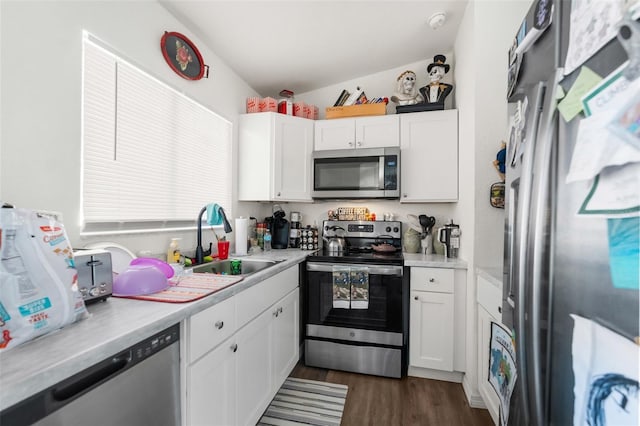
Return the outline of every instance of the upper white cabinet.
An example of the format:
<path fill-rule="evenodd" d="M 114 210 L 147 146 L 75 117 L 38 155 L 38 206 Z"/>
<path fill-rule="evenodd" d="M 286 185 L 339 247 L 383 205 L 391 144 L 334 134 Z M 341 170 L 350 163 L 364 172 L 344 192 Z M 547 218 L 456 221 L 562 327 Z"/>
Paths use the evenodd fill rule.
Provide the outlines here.
<path fill-rule="evenodd" d="M 239 124 L 238 175 L 238 201 L 311 201 L 311 155 L 313 148 L 314 122 L 307 119 L 270 112 L 241 115 Z"/>
<path fill-rule="evenodd" d="M 458 200 L 458 115 L 457 110 L 443 110 L 404 114 L 400 114 L 401 180 L 401 193 L 400 202 L 452 202 Z"/>
<path fill-rule="evenodd" d="M 399 119 L 397 115 L 386 115 L 384 116 L 376 116 L 322 120 L 315 122 L 315 135 L 314 150 L 326 150 L 368 148 L 400 146 Z"/>

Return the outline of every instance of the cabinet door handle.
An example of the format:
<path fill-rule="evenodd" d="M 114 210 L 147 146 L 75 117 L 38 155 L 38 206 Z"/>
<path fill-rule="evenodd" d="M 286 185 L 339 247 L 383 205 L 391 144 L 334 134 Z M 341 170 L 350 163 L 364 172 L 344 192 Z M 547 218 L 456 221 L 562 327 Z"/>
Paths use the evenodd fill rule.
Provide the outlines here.
<path fill-rule="evenodd" d="M 281 313 L 283 312 L 283 308 L 281 307 L 280 306 L 278 310 L 280 314 Z"/>
<path fill-rule="evenodd" d="M 403 195 L 403 198 L 407 198 L 407 194 L 405 192 Z"/>
<path fill-rule="evenodd" d="M 352 147 L 353 145 L 354 147 L 354 143 L 352 142 L 348 142 L 348 145 Z"/>
<path fill-rule="evenodd" d="M 280 191 L 279 193 L 278 191 L 277 196 L 280 197 L 281 195 Z"/>
<path fill-rule="evenodd" d="M 430 278 L 429 281 L 430 283 L 434 283 L 435 281 L 435 279 L 434 278 Z"/>
<path fill-rule="evenodd" d="M 360 141 L 358 141 L 356 145 L 358 146 L 362 146 L 362 142 Z"/>
<path fill-rule="evenodd" d="M 230 348 L 232 351 L 233 352 L 235 353 L 237 351 L 238 347 L 238 345 L 234 343 L 235 344 L 232 344 Z"/>
<path fill-rule="evenodd" d="M 415 301 L 419 300 L 419 297 L 418 296 L 414 296 L 414 300 L 417 300 Z"/>
<path fill-rule="evenodd" d="M 222 329 L 224 325 L 224 322 L 222 321 L 218 321 L 213 325 L 218 329 Z"/>
<path fill-rule="evenodd" d="M 279 313 L 278 309 L 276 309 L 272 314 L 273 316 L 278 317 Z"/>
<path fill-rule="evenodd" d="M 502 313 L 502 307 L 500 306 L 498 306 L 498 312 L 501 313 Z"/>

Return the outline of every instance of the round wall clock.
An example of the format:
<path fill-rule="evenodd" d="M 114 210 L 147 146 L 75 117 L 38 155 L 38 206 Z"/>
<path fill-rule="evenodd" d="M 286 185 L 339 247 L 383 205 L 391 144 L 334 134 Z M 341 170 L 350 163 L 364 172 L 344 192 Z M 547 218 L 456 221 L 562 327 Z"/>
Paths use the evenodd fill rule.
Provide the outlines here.
<path fill-rule="evenodd" d="M 208 78 L 209 67 L 203 63 L 203 59 L 200 53 L 193 43 L 185 36 L 176 32 L 165 32 L 161 39 L 161 48 L 164 58 L 173 71 L 182 77 L 189 80 L 198 80 L 204 77 Z"/>

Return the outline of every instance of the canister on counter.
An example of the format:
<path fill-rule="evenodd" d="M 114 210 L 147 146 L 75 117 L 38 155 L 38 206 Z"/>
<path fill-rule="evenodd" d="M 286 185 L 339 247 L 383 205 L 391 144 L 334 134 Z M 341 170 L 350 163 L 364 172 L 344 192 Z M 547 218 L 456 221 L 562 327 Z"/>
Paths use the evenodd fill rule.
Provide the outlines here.
<path fill-rule="evenodd" d="M 301 231 L 301 237 L 300 248 L 303 250 L 318 250 L 318 229 L 308 226 Z"/>

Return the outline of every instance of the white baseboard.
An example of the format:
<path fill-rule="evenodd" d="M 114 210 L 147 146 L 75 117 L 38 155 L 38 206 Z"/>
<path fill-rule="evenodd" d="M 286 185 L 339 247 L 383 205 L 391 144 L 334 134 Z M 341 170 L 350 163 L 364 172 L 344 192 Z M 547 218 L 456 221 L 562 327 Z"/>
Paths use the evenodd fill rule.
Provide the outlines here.
<path fill-rule="evenodd" d="M 468 381 L 463 378 L 462 385 L 469 404 L 472 408 L 476 408 L 487 409 L 487 407 L 479 392 L 471 387 Z"/>
<path fill-rule="evenodd" d="M 458 372 L 449 372 L 431 369 L 416 367 L 408 366 L 408 376 L 424 378 L 438 380 L 446 381 L 458 383 L 462 383 L 464 373 Z"/>

